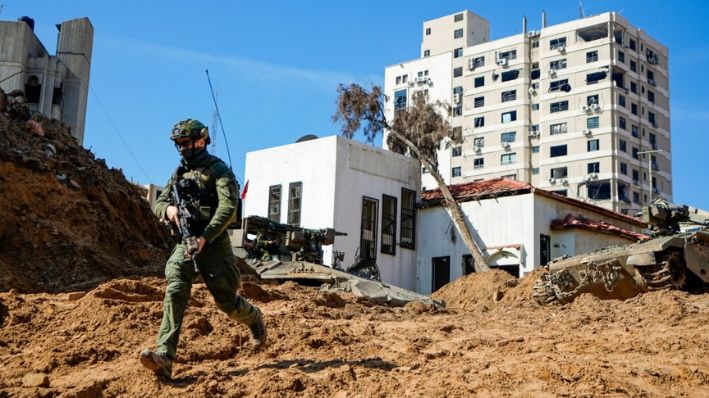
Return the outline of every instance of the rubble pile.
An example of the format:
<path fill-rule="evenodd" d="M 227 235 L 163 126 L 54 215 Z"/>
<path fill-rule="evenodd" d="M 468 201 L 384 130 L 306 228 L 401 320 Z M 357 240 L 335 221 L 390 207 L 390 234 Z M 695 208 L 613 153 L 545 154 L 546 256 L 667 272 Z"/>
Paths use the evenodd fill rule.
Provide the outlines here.
<path fill-rule="evenodd" d="M 152 214 L 146 201 L 141 198 L 138 188 L 127 181 L 120 170 L 109 169 L 102 159 L 96 159 L 92 153 L 79 145 L 61 122 L 48 119 L 38 114 L 31 116 L 19 91 L 7 94 L 0 91 L 0 168 L 0 279 L 0 291 L 15 289 L 22 292 L 60 292 L 92 287 L 111 278 L 134 275 L 157 275 L 161 273 L 164 261 L 170 249 L 170 236 Z"/>

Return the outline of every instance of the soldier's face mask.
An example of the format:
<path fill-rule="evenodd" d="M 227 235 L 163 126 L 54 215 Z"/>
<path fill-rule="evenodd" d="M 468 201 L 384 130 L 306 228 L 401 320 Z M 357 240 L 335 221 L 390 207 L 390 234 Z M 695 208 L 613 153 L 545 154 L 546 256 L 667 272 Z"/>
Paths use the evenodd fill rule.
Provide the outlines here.
<path fill-rule="evenodd" d="M 183 140 L 176 140 L 175 145 L 182 157 L 185 161 L 189 162 L 199 155 L 205 151 L 205 145 L 200 142 L 204 139 L 199 140 L 185 139 Z"/>

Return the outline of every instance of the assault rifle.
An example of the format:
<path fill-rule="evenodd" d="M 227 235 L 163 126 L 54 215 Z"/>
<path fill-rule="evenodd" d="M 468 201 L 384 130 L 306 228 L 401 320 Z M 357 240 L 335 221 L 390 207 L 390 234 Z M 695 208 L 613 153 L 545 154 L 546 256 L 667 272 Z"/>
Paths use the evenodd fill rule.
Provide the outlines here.
<path fill-rule="evenodd" d="M 178 222 L 177 227 L 180 234 L 182 242 L 186 245 L 186 252 L 193 263 L 196 273 L 198 270 L 195 258 L 197 254 L 199 247 L 194 231 L 196 225 L 199 220 L 196 214 L 190 211 L 190 207 L 194 207 L 195 200 L 192 196 L 192 193 L 195 192 L 195 182 L 191 179 L 181 179 L 172 185 L 172 191 L 173 199 L 178 210 Z"/>

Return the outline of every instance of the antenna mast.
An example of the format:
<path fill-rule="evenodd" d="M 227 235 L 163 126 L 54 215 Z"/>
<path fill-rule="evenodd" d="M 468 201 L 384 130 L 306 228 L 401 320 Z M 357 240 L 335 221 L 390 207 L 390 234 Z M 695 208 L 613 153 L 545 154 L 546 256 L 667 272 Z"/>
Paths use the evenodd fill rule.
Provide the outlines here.
<path fill-rule="evenodd" d="M 583 6 L 581 0 L 579 0 L 579 14 L 581 19 L 585 18 L 585 14 Z"/>
<path fill-rule="evenodd" d="M 208 69 L 205 69 L 212 97 L 215 107 L 215 111 L 220 124 L 224 139 L 225 139 L 225 147 L 226 147 L 229 160 L 230 169 L 232 169 L 232 162 L 229 148 L 222 120 L 220 114 L 216 98 L 210 78 Z"/>

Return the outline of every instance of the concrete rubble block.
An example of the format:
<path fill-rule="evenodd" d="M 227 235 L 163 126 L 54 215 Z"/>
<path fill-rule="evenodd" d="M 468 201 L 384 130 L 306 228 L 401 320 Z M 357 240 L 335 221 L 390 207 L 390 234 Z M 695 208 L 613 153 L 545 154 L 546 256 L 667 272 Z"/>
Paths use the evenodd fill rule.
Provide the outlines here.
<path fill-rule="evenodd" d="M 22 382 L 23 387 L 49 387 L 49 383 L 50 384 L 48 375 L 41 373 L 28 373 L 23 377 Z"/>

